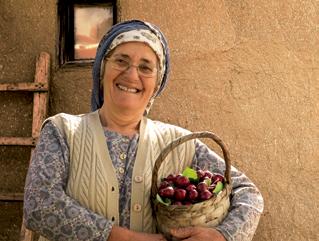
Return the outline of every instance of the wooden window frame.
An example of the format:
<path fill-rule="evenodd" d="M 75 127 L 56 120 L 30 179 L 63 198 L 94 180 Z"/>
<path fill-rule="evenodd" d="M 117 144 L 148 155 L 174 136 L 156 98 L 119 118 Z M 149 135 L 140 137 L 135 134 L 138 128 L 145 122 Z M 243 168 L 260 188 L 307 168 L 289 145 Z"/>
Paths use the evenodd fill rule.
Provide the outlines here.
<path fill-rule="evenodd" d="M 117 0 L 58 0 L 58 11 L 59 31 L 58 48 L 57 52 L 58 54 L 57 58 L 59 62 L 59 67 L 66 66 L 81 66 L 92 65 L 94 61 L 93 59 L 74 59 L 75 54 L 74 47 L 75 43 L 74 28 L 74 5 L 79 4 L 85 6 L 85 5 L 90 6 L 99 6 L 102 4 L 108 5 L 109 4 L 113 6 L 113 25 L 117 22 Z"/>

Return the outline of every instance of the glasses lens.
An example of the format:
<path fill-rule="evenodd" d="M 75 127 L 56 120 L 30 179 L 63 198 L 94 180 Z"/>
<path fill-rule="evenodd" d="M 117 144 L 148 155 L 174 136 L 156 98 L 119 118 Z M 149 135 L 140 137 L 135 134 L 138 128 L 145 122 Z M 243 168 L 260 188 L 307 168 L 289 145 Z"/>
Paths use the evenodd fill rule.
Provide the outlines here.
<path fill-rule="evenodd" d="M 113 68 L 121 71 L 125 71 L 130 65 L 130 63 L 126 60 L 124 58 L 118 57 L 114 57 L 116 58 L 112 58 L 111 60 Z"/>
<path fill-rule="evenodd" d="M 145 64 L 141 64 L 138 66 L 138 70 L 140 74 L 141 75 L 147 77 L 151 77 L 155 75 L 156 73 L 156 68 L 153 67 L 153 66 Z"/>

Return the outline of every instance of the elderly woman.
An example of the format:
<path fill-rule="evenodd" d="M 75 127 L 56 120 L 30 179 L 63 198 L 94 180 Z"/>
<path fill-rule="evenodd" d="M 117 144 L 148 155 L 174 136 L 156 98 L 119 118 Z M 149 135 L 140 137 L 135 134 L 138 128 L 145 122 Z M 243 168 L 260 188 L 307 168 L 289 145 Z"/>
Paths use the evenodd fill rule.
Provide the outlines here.
<path fill-rule="evenodd" d="M 190 132 L 182 128 L 149 119 L 146 116 L 154 100 L 163 90 L 167 83 L 169 68 L 169 53 L 166 40 L 158 28 L 149 23 L 135 20 L 117 24 L 103 37 L 98 48 L 93 70 L 92 113 L 77 115 L 59 114 L 46 120 L 28 172 L 25 190 L 24 210 L 26 227 L 40 234 L 40 240 L 69 240 L 120 241 L 125 240 L 144 241 L 167 240 L 161 234 L 157 234 L 150 203 L 151 174 L 154 162 L 163 148 L 174 139 Z M 177 238 L 190 241 L 251 240 L 258 224 L 263 208 L 263 199 L 255 185 L 242 173 L 233 167 L 231 173 L 233 184 L 230 210 L 223 222 L 214 228 L 191 227 L 171 230 L 172 234 Z M 187 142 L 172 153 L 180 163 L 166 162 L 161 172 L 162 176 L 183 171 L 186 165 L 223 173 L 225 168 L 224 161 L 199 140 Z"/>

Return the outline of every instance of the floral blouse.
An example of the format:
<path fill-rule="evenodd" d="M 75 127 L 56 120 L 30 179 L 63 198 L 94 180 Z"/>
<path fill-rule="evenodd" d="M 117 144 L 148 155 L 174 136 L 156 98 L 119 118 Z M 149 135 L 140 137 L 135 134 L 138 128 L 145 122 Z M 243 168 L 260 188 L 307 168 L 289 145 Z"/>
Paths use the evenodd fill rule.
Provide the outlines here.
<path fill-rule="evenodd" d="M 38 144 L 35 148 L 26 179 L 24 206 L 24 211 L 26 227 L 53 241 L 78 240 L 106 241 L 111 231 L 114 222 L 82 206 L 78 202 L 67 195 L 65 191 L 67 185 L 69 169 L 69 150 L 66 140 L 54 123 L 48 121 L 43 128 Z M 263 199 L 258 189 L 243 173 L 232 167 L 231 174 L 233 185 L 231 205 L 228 215 L 220 225 L 216 227 L 228 240 L 251 240 L 257 227 L 263 208 Z M 119 183 L 120 191 L 120 201 L 119 205 L 120 215 L 120 226 L 130 228 L 130 205 L 132 172 L 137 151 L 139 135 L 135 134 L 131 139 L 118 133 L 105 130 L 106 141 Z M 196 140 L 195 147 L 196 153 L 193 159 L 193 167 L 209 170 L 223 174 L 225 168 L 224 161 L 200 141 Z M 161 124 L 165 129 L 165 124 Z"/>

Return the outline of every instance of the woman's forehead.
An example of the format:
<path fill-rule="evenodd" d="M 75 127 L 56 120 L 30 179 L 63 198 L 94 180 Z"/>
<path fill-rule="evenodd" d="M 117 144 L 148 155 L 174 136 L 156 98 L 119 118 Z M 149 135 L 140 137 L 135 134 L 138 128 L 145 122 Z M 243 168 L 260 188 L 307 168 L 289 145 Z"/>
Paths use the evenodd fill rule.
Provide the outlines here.
<path fill-rule="evenodd" d="M 120 56 L 128 58 L 132 58 L 145 59 L 149 61 L 157 61 L 157 56 L 153 50 L 148 44 L 140 42 L 127 42 L 119 45 L 113 50 L 111 56 Z"/>

